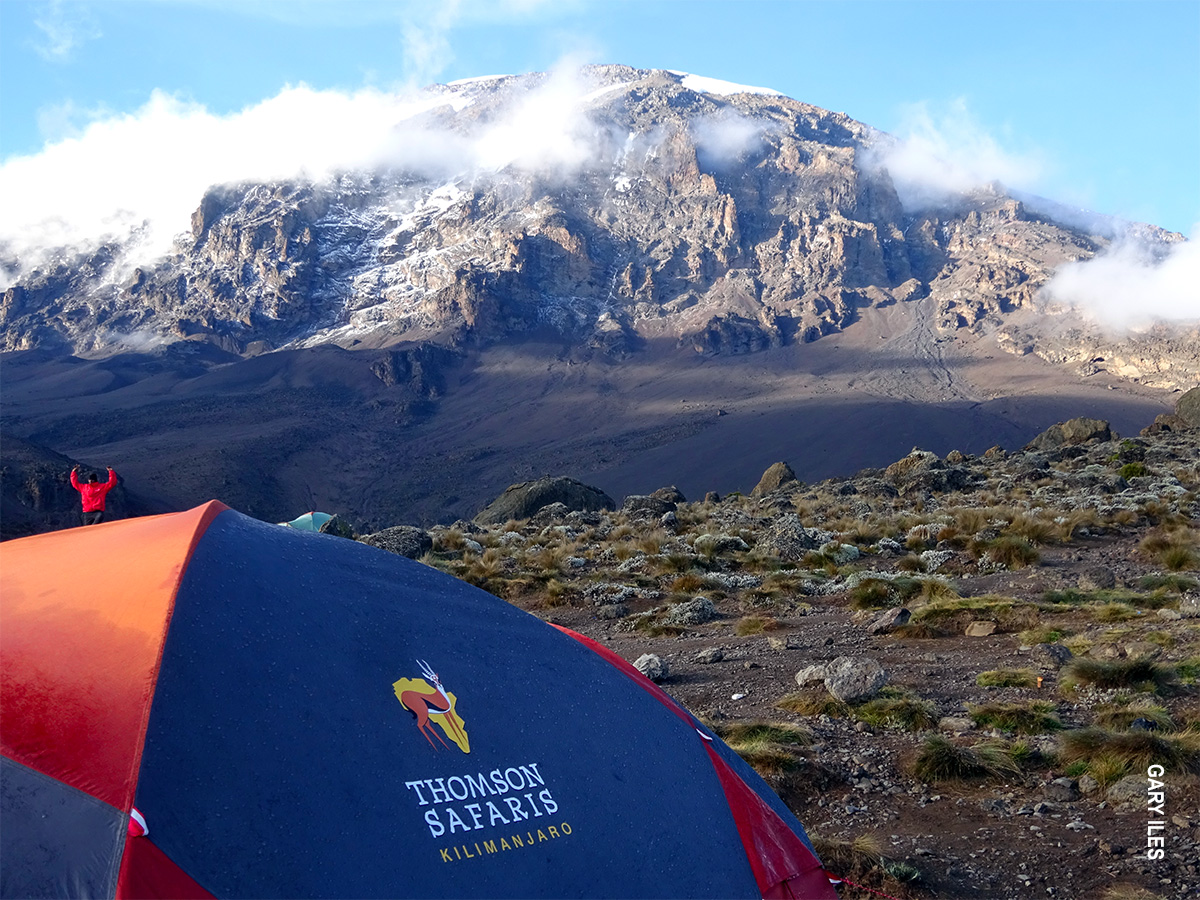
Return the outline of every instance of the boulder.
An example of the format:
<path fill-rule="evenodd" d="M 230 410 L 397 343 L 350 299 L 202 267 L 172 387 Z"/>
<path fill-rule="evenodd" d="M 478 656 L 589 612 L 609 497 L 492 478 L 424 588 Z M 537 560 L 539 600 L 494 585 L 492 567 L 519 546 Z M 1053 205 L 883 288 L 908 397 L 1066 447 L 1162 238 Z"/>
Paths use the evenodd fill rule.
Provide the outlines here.
<path fill-rule="evenodd" d="M 1190 429 L 1200 429 L 1200 387 L 1196 387 L 1184 393 L 1176 403 L 1175 415 L 1185 423 Z"/>
<path fill-rule="evenodd" d="M 659 682 L 666 678 L 669 670 L 667 663 L 655 654 L 644 654 L 634 661 L 634 667 L 653 682 Z"/>
<path fill-rule="evenodd" d="M 755 546 L 758 551 L 792 561 L 799 561 L 809 550 L 817 550 L 833 536 L 828 533 L 806 528 L 802 524 L 798 515 L 791 513 L 779 517 L 768 527 L 763 529 Z"/>
<path fill-rule="evenodd" d="M 625 498 L 620 510 L 634 520 L 659 519 L 666 514 L 676 509 L 676 503 L 650 495 L 630 495 Z"/>
<path fill-rule="evenodd" d="M 433 538 L 423 529 L 414 526 L 398 525 L 359 538 L 360 542 L 412 559 L 418 559 L 433 548 Z"/>
<path fill-rule="evenodd" d="M 335 514 L 320 527 L 319 532 L 353 540 L 357 537 L 352 526 L 344 519 Z"/>
<path fill-rule="evenodd" d="M 717 617 L 717 611 L 712 601 L 706 597 L 698 596 L 691 600 L 672 605 L 666 614 L 665 623 L 669 625 L 687 626 L 702 624 L 710 621 Z"/>
<path fill-rule="evenodd" d="M 901 493 L 932 492 L 943 492 L 961 489 L 970 482 L 970 472 L 963 466 L 948 466 L 934 453 L 914 448 L 909 455 L 887 467 L 884 471 L 884 478 L 894 486 Z"/>
<path fill-rule="evenodd" d="M 1066 446 L 1074 446 L 1093 441 L 1109 441 L 1115 437 L 1107 421 L 1081 417 L 1054 425 L 1034 438 L 1024 449 L 1041 450 L 1056 450 Z"/>
<path fill-rule="evenodd" d="M 670 503 L 676 505 L 687 502 L 683 493 L 675 485 L 670 485 L 653 491 L 650 496 Z"/>
<path fill-rule="evenodd" d="M 1060 668 L 1073 658 L 1073 652 L 1064 645 L 1057 643 L 1039 643 L 1032 648 L 1031 654 L 1034 659 L 1042 664 L 1055 669 Z"/>
<path fill-rule="evenodd" d="M 887 683 L 887 673 L 876 660 L 868 657 L 853 657 L 841 656 L 828 663 L 824 684 L 829 693 L 839 700 L 846 702 L 870 699 Z"/>
<path fill-rule="evenodd" d="M 872 634 L 885 634 L 909 622 L 911 614 L 908 609 L 900 607 L 887 610 L 868 624 L 867 631 Z"/>
<path fill-rule="evenodd" d="M 1075 779 L 1067 777 L 1059 777 L 1043 785 L 1043 790 L 1046 800 L 1053 802 L 1073 802 L 1080 799 L 1081 793 L 1079 784 Z"/>
<path fill-rule="evenodd" d="M 751 497 L 761 497 L 798 480 L 788 463 L 780 461 L 773 464 L 766 470 L 751 493 Z"/>
<path fill-rule="evenodd" d="M 721 500 L 719 493 L 714 491 L 710 491 L 705 493 L 704 503 L 719 503 Z"/>
<path fill-rule="evenodd" d="M 510 520 L 529 519 L 544 507 L 554 503 L 561 503 L 569 510 L 586 512 L 615 509 L 615 503 L 608 495 L 599 489 L 567 477 L 545 477 L 538 480 L 511 485 L 502 495 L 490 503 L 474 517 L 474 522 L 481 525 L 498 525 Z"/>

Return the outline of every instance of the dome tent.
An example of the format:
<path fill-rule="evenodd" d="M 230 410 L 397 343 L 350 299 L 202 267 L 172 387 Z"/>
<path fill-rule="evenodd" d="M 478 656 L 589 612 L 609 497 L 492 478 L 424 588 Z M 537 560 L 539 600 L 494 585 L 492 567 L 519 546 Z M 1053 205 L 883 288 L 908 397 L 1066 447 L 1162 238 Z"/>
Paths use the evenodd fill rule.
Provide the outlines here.
<path fill-rule="evenodd" d="M 836 897 L 798 821 L 747 765 L 658 688 L 609 651 L 424 565 L 361 544 L 261 523 L 214 502 L 193 510 L 41 535 L 0 544 L 3 697 L 0 797 L 0 892 L 3 896 L 228 897 L 704 897 L 767 896 Z"/>

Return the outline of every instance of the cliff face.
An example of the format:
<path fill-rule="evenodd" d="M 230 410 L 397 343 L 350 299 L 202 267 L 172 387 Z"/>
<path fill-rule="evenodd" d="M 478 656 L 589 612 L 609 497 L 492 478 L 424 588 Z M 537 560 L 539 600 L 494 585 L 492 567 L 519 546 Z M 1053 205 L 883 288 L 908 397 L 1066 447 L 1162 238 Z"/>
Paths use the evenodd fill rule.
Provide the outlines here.
<path fill-rule="evenodd" d="M 577 102 L 572 137 L 586 150 L 569 165 L 472 167 L 386 166 L 321 182 L 224 185 L 201 197 L 190 228 L 167 259 L 140 260 L 116 245 L 79 255 L 64 251 L 56 264 L 30 273 L 6 291 L 0 313 L 5 350 L 58 346 L 91 356 L 180 339 L 205 340 L 243 356 L 287 346 L 379 347 L 402 341 L 433 341 L 450 346 L 482 346 L 547 331 L 612 358 L 628 358 L 648 341 L 667 341 L 706 354 L 739 354 L 816 339 L 851 326 L 862 308 L 923 301 L 942 331 L 1002 332 L 1004 349 L 1107 371 L 1157 387 L 1190 387 L 1200 376 L 1196 334 L 1144 335 L 1140 343 L 1108 338 L 1078 322 L 1048 329 L 1021 315 L 1060 263 L 1091 258 L 1110 238 L 1058 224 L 996 187 L 929 212 L 905 212 L 888 172 L 873 163 L 890 139 L 858 122 L 775 94 L 706 92 L 682 74 L 605 66 L 584 70 L 592 91 Z M 446 100 L 422 113 L 421 132 L 475 141 L 545 84 L 546 76 L 532 75 L 435 88 Z M 1164 246 L 1182 237 L 1147 228 L 1145 238 Z"/>

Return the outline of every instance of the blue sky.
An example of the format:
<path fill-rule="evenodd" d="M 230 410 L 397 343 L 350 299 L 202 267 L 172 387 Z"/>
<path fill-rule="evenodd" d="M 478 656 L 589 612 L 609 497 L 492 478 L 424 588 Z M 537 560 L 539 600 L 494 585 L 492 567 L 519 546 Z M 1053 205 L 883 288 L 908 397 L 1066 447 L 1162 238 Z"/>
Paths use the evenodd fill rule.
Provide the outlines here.
<path fill-rule="evenodd" d="M 277 96 L 290 85 L 352 94 L 365 88 L 385 90 L 476 76 L 548 70 L 564 59 L 682 70 L 744 84 L 768 87 L 926 145 L 1010 185 L 1091 210 L 1155 224 L 1195 237 L 1200 215 L 1200 2 L 824 2 L 737 0 L 437 0 L 430 2 L 203 0 L 3 0 L 0 4 L 0 172 L 53 172 L 53 147 L 87 138 L 89 126 L 151 116 L 151 97 L 168 98 L 219 121 Z M 186 162 L 183 136 L 177 163 Z"/>

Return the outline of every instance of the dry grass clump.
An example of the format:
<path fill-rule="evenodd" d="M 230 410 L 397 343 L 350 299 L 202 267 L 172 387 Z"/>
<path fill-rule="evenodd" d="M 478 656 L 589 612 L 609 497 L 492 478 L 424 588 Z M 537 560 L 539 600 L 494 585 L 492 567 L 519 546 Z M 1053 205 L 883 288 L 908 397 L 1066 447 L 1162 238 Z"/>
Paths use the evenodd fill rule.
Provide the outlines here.
<path fill-rule="evenodd" d="M 1138 581 L 1139 589 L 1151 591 L 1168 591 L 1180 594 L 1190 591 L 1200 590 L 1200 580 L 1187 576 L 1172 573 L 1167 575 L 1155 574 L 1144 576 Z"/>
<path fill-rule="evenodd" d="M 1005 531 L 1007 535 L 1025 540 L 1028 544 L 1036 546 L 1050 543 L 1060 538 L 1060 529 L 1054 521 L 1040 516 L 1023 513 L 1014 518 Z"/>
<path fill-rule="evenodd" d="M 798 767 L 802 761 L 797 752 L 798 748 L 807 746 L 812 740 L 811 733 L 797 725 L 764 721 L 748 721 L 725 724 L 709 724 L 713 731 L 760 774 L 766 776 L 783 774 Z"/>
<path fill-rule="evenodd" d="M 1054 704 L 1044 701 L 1008 703 L 996 702 L 968 706 L 969 714 L 977 726 L 1022 734 L 1043 734 L 1060 730 L 1064 727 L 1056 712 Z"/>
<path fill-rule="evenodd" d="M 900 688 L 892 687 L 884 687 L 873 699 L 852 707 L 852 716 L 873 725 L 892 727 L 907 731 L 923 731 L 935 727 L 940 716 L 936 705 Z"/>
<path fill-rule="evenodd" d="M 1136 659 L 1110 660 L 1074 659 L 1064 668 L 1061 683 L 1064 687 L 1071 688 L 1080 685 L 1089 685 L 1103 689 L 1127 689 L 1160 693 L 1169 690 L 1175 682 L 1176 672 L 1170 667 L 1156 663 L 1150 659 L 1144 657 Z"/>
<path fill-rule="evenodd" d="M 1014 535 L 1003 535 L 992 540 L 972 542 L 969 547 L 972 554 L 977 560 L 1013 570 L 1019 569 L 1034 565 L 1040 561 L 1040 554 L 1027 539 Z"/>
<path fill-rule="evenodd" d="M 1163 900 L 1162 896 L 1142 886 L 1126 882 L 1121 882 L 1107 885 L 1096 900 Z"/>
<path fill-rule="evenodd" d="M 998 631 L 1004 633 L 1017 632 L 1029 629 L 1038 624 L 1038 608 L 1033 604 L 1009 597 L 981 596 L 982 597 L 934 600 L 915 612 L 910 621 L 914 624 L 926 624 L 946 631 L 961 634 L 969 622 L 980 619 L 995 622 Z"/>
<path fill-rule="evenodd" d="M 908 896 L 908 886 L 921 880 L 921 872 L 909 863 L 893 860 L 883 855 L 877 839 L 869 835 L 860 835 L 851 840 L 823 837 L 811 832 L 809 836 L 814 849 L 827 870 L 841 877 L 854 881 L 866 890 L 861 890 L 849 885 L 842 884 L 839 895 L 847 900 L 874 896 L 871 891 L 888 896 Z"/>
<path fill-rule="evenodd" d="M 741 618 L 735 625 L 735 633 L 739 636 L 749 636 L 780 629 L 784 626 L 776 619 L 770 616 L 748 615 Z"/>
<path fill-rule="evenodd" d="M 1025 668 L 1018 669 L 996 669 L 983 672 L 978 675 L 976 681 L 977 686 L 1003 688 L 1007 687 L 1028 688 L 1033 688 L 1037 686 L 1037 675 L 1033 670 Z"/>
<path fill-rule="evenodd" d="M 1044 643 L 1048 644 L 1061 642 L 1071 632 L 1063 628 L 1048 626 L 1043 626 L 1019 632 L 1018 638 L 1023 645 L 1031 646 Z"/>
<path fill-rule="evenodd" d="M 1021 770 L 1006 744 L 996 741 L 985 741 L 969 747 L 956 744 L 941 735 L 934 735 L 926 739 L 911 768 L 914 776 L 926 782 L 937 782 L 951 780 L 1004 779 L 1019 775 Z"/>
<path fill-rule="evenodd" d="M 1097 711 L 1093 723 L 1097 727 L 1109 730 L 1127 730 L 1135 720 L 1143 719 L 1154 724 L 1156 730 L 1169 731 L 1174 729 L 1175 724 L 1169 713 L 1164 707 L 1156 705 L 1131 705 L 1127 706 L 1105 705 Z"/>
<path fill-rule="evenodd" d="M 1139 543 L 1139 552 L 1159 563 L 1172 572 L 1179 572 L 1200 567 L 1200 555 L 1197 551 L 1198 538 L 1194 529 L 1186 527 L 1156 527 Z"/>
<path fill-rule="evenodd" d="M 822 689 L 820 690 L 803 690 L 789 693 L 775 703 L 777 709 L 803 716 L 812 716 L 827 715 L 834 718 L 846 717 L 850 712 L 849 705 L 835 698 Z"/>
<path fill-rule="evenodd" d="M 1095 726 L 1063 732 L 1059 737 L 1059 759 L 1066 763 L 1095 760 L 1105 756 L 1109 764 L 1120 763 L 1124 768 L 1122 774 L 1144 770 L 1152 763 L 1161 764 L 1168 771 L 1190 774 L 1200 773 L 1200 731 L 1191 730 L 1171 735 L 1158 735 L 1152 732 L 1116 732 Z"/>

